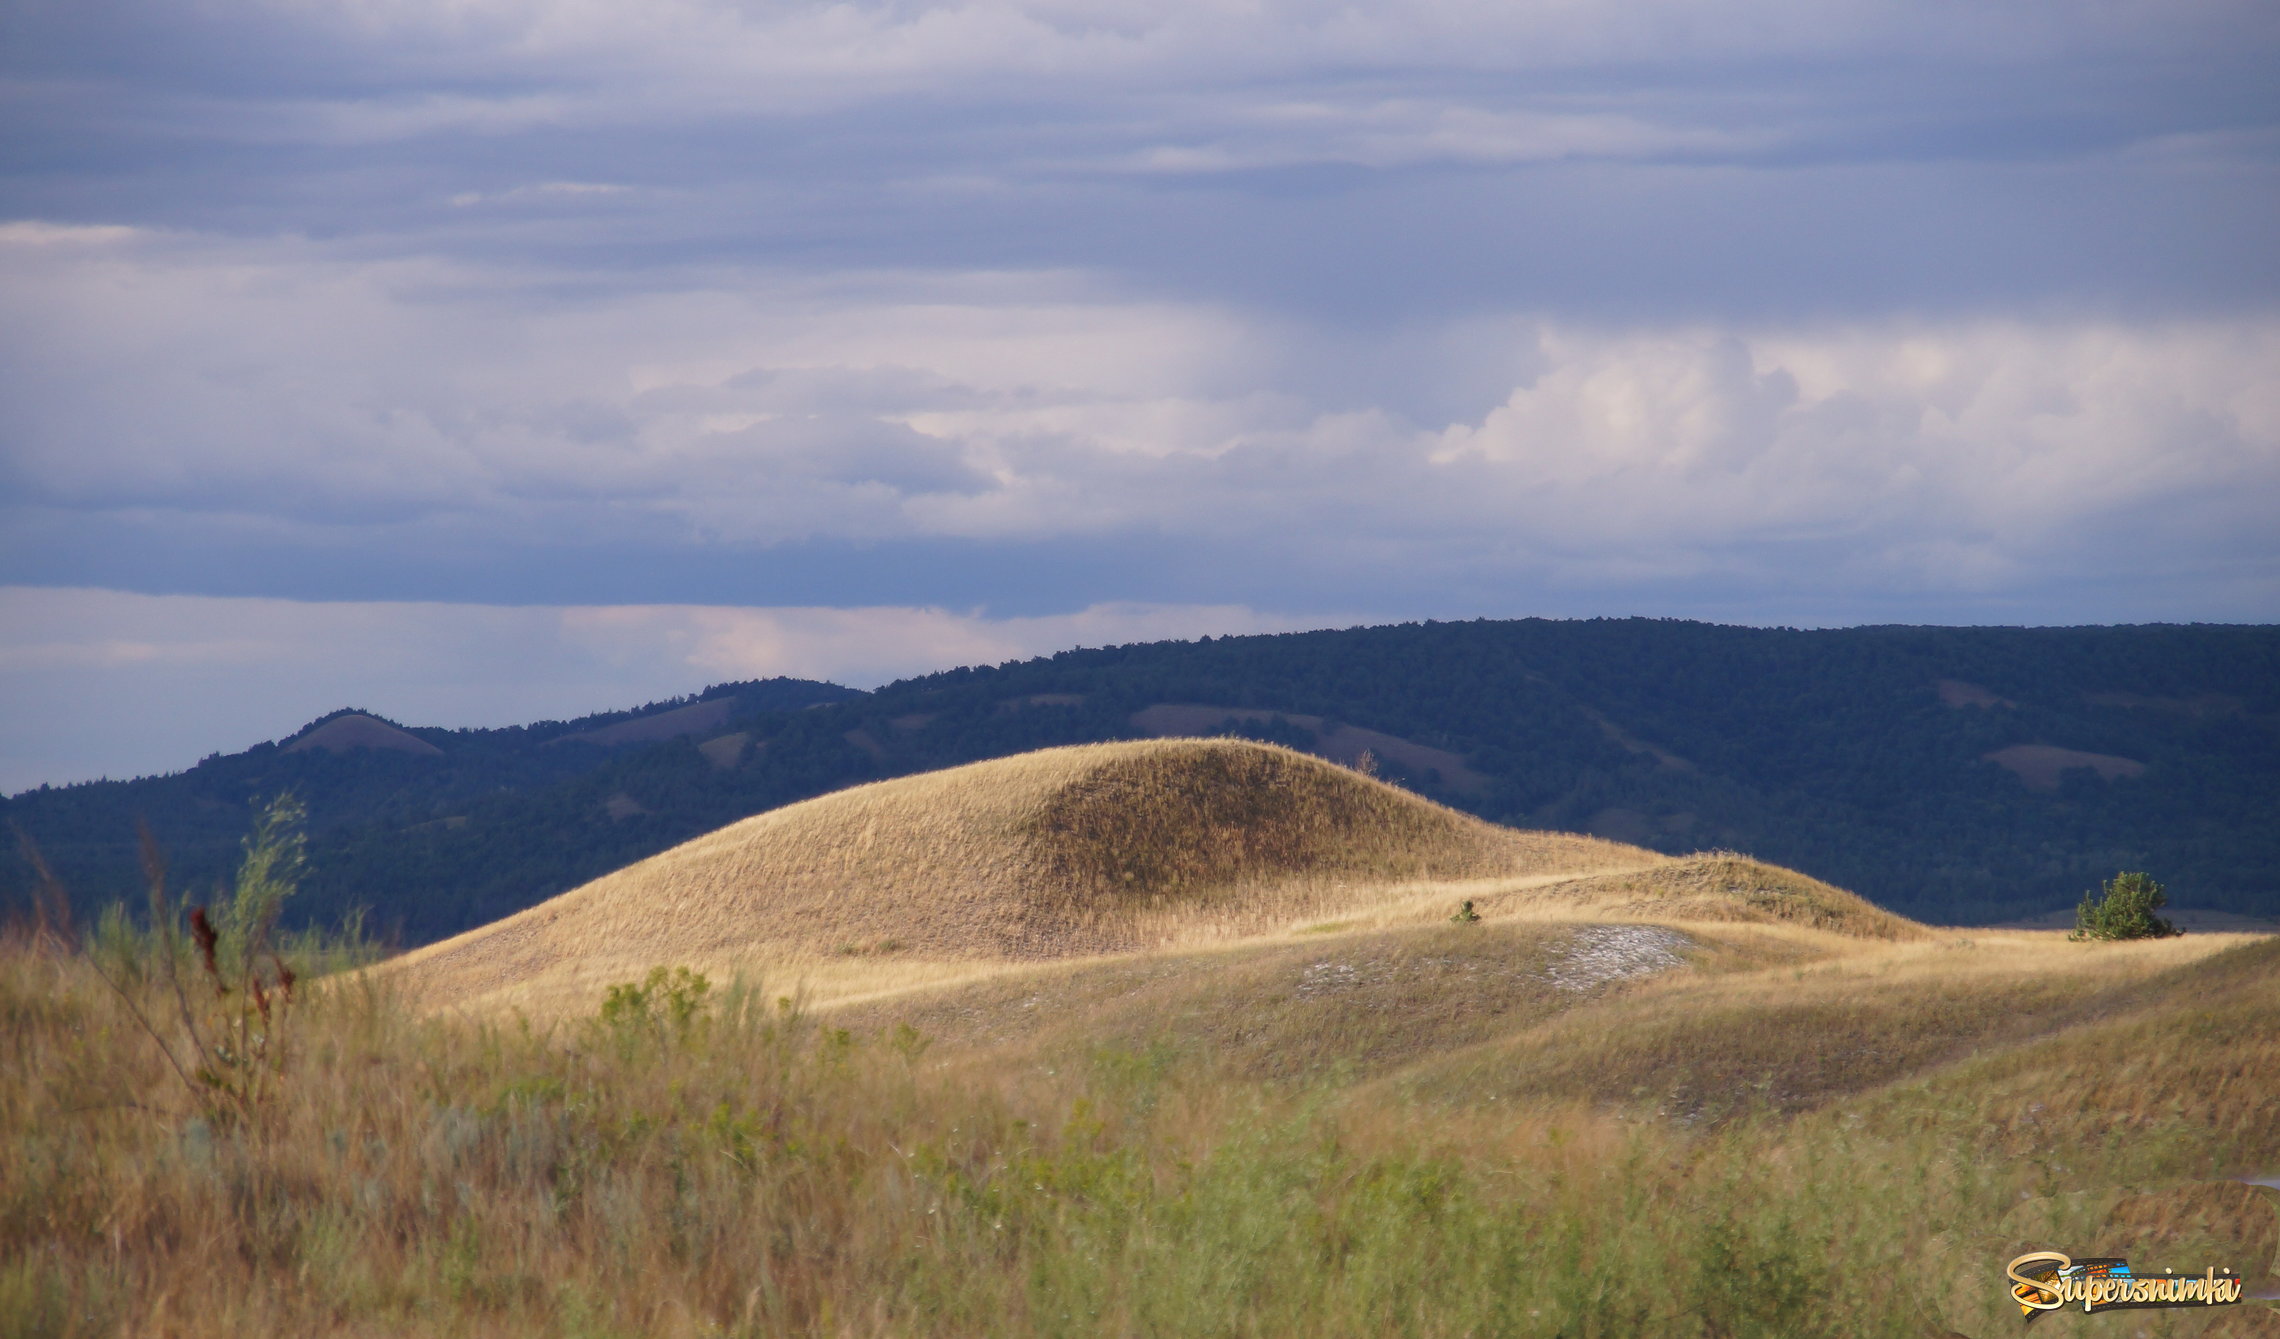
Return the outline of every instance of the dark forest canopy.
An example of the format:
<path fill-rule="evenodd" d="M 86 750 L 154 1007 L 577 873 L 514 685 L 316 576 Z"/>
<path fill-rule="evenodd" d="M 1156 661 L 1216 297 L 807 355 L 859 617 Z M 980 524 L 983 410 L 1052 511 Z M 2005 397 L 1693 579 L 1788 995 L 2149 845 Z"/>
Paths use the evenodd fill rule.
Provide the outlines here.
<path fill-rule="evenodd" d="M 113 899 L 139 900 L 135 823 L 146 818 L 192 892 L 228 869 L 255 802 L 289 787 L 309 803 L 312 873 L 296 914 L 323 921 L 357 905 L 413 943 L 478 925 L 731 820 L 854 783 L 1065 743 L 1198 731 L 1241 732 L 1346 759 L 1368 746 L 1388 777 L 1496 821 L 1596 833 L 1672 852 L 1727 847 L 1801 869 L 1919 918 L 1971 924 L 2069 907 L 2116 869 L 2154 870 L 2176 906 L 2280 914 L 2280 627 L 1753 629 L 1664 620 L 1529 620 L 1423 624 L 1091 649 L 902 681 L 868 694 L 793 679 L 719 685 L 691 698 L 585 720 L 497 730 L 402 729 L 416 745 L 356 746 L 391 739 L 380 722 L 338 727 L 339 749 L 269 743 L 165 777 L 38 789 L 0 803 L 49 856 L 82 913 Z M 4 894 L 26 897 L 30 867 L 11 859 Z"/>

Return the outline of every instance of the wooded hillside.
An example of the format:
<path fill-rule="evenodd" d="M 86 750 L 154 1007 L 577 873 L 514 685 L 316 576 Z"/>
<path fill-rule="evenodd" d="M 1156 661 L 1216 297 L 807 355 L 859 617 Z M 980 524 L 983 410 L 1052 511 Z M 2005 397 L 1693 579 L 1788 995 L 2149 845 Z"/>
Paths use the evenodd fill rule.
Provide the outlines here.
<path fill-rule="evenodd" d="M 866 693 L 787 680 L 732 685 L 616 716 L 499 731 L 406 730 L 435 750 L 264 744 L 169 777 L 41 789 L 6 800 L 3 813 L 39 841 L 83 911 L 115 898 L 138 899 L 134 823 L 146 816 L 179 875 L 194 885 L 228 868 L 254 799 L 291 787 L 311 806 L 313 872 L 295 914 L 325 920 L 357 904 L 412 943 L 468 929 L 733 820 L 847 785 L 1054 745 L 1178 733 L 1240 733 L 1354 762 L 1366 748 L 1384 776 L 1499 823 L 1587 832 L 1674 853 L 1728 847 L 1799 869 L 1920 919 L 1970 924 L 2066 907 L 2116 868 L 2154 870 L 2179 906 L 2280 914 L 2280 627 L 1756 629 L 1641 619 L 1438 623 L 1079 650 L 1021 663 L 935 674 Z M 26 895 L 29 867 L 9 861 L 6 894 Z"/>

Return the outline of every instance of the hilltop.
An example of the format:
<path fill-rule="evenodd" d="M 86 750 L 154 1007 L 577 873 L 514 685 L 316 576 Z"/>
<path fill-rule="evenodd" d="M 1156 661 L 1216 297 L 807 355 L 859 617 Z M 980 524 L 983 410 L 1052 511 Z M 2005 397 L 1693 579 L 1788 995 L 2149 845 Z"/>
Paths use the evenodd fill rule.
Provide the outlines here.
<path fill-rule="evenodd" d="M 1243 740 L 1172 740 L 1058 748 L 853 788 L 746 819 L 605 876 L 522 913 L 409 954 L 388 969 L 423 997 L 463 1005 L 488 999 L 585 1001 L 603 983 L 663 962 L 798 976 L 834 983 L 923 980 L 947 967 L 1098 955 L 1238 938 L 1458 885 L 1486 902 L 1498 888 L 1547 876 L 1642 870 L 1663 860 L 1650 852 L 1583 836 L 1504 829 L 1353 771 L 1280 747 Z"/>
<path fill-rule="evenodd" d="M 1842 889 L 1727 852 L 1677 858 L 1590 837 L 1502 828 L 1352 770 L 1283 747 L 1235 739 L 1172 739 L 1057 748 L 853 788 L 740 821 L 604 876 L 536 907 L 401 957 L 384 970 L 418 999 L 463 1010 L 505 1005 L 547 1015 L 586 1006 L 604 986 L 666 963 L 795 985 L 814 1004 L 886 998 L 1056 961 L 1389 933 L 1445 924 L 1458 906 L 1471 905 L 1478 923 L 1562 927 L 1616 923 L 1753 927 L 1864 942 L 1913 942 L 1927 931 Z"/>

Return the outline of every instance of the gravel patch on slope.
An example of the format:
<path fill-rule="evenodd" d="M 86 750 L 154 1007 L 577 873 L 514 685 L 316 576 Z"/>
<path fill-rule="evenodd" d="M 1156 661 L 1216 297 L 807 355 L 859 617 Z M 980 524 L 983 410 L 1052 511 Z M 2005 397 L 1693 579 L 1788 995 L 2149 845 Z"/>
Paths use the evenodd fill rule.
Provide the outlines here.
<path fill-rule="evenodd" d="M 1543 976 L 1551 984 L 1564 991 L 1582 992 L 1607 984 L 1646 976 L 1686 965 L 1680 951 L 1694 943 L 1687 935 L 1664 927 L 1640 925 L 1596 925 L 1581 927 L 1569 942 L 1563 955 L 1548 966 Z"/>
<path fill-rule="evenodd" d="M 1478 979 L 1537 980 L 1564 992 L 1579 993 L 1687 965 L 1680 952 L 1695 943 L 1688 935 L 1665 927 L 1641 925 L 1589 925 L 1578 928 L 1539 970 L 1437 956 L 1398 958 L 1379 956 L 1355 960 L 1326 958 L 1305 966 L 1299 973 L 1293 993 L 1300 998 L 1314 998 L 1391 985 L 1399 979 L 1426 973 L 1455 973 Z"/>

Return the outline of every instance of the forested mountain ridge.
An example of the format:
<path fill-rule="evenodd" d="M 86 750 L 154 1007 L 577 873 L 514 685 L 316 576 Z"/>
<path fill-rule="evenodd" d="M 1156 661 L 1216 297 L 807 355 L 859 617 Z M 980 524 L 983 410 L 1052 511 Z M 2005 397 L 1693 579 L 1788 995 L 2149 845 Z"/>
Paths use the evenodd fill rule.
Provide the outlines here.
<path fill-rule="evenodd" d="M 609 718 L 509 731 L 407 731 L 438 751 L 265 744 L 170 777 L 37 790 L 6 800 L 4 813 L 40 843 L 83 907 L 134 893 L 134 820 L 145 815 L 185 878 L 210 880 L 226 867 L 252 800 L 290 785 L 311 803 L 313 872 L 299 911 L 320 918 L 359 904 L 415 942 L 483 923 L 722 823 L 844 785 L 1054 745 L 1172 733 L 1240 732 L 1351 761 L 1366 747 L 1388 775 L 1446 802 L 1504 823 L 1587 831 L 1674 852 L 1726 846 L 1805 871 L 1920 919 L 1972 923 L 2064 907 L 2115 868 L 2149 868 L 2178 904 L 2271 915 L 2280 903 L 2280 627 L 2209 626 L 2026 629 L 1881 627 L 1806 631 L 1638 619 L 1437 623 L 1076 650 L 1025 662 L 924 676 L 867 693 L 784 680 L 735 685 Z M 13 896 L 29 883 L 20 866 L 7 873 Z"/>
<path fill-rule="evenodd" d="M 836 684 L 777 679 L 716 685 L 692 696 L 579 718 L 494 729 L 402 727 L 350 707 L 327 714 L 286 740 L 261 743 L 240 753 L 211 755 L 185 773 L 34 789 L 0 801 L 12 837 L 29 836 L 57 874 L 82 917 L 117 899 L 138 907 L 143 900 L 137 824 L 148 822 L 178 887 L 197 893 L 233 868 L 256 805 L 290 789 L 309 807 L 312 871 L 288 916 L 328 921 L 353 906 L 369 907 L 376 922 L 419 936 L 465 887 L 464 874 L 487 868 L 511 885 L 520 875 L 495 861 L 482 861 L 456 877 L 401 893 L 399 865 L 385 854 L 376 865 L 359 853 L 395 844 L 415 852 L 435 834 L 466 826 L 468 815 L 519 812 L 516 799 L 558 795 L 614 758 L 669 736 L 613 743 L 611 733 L 702 712 L 727 717 L 797 709 L 862 696 Z M 0 865 L 0 901 L 23 902 L 34 878 L 20 840 Z M 556 854 L 561 868 L 584 868 L 577 855 Z M 608 858 L 605 844 L 588 857 Z"/>

